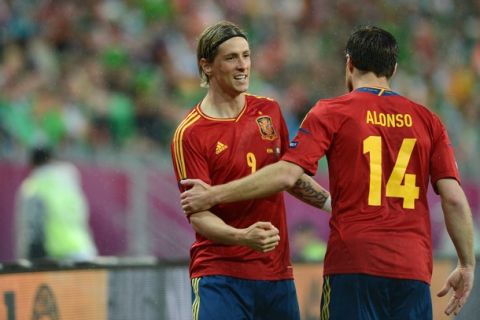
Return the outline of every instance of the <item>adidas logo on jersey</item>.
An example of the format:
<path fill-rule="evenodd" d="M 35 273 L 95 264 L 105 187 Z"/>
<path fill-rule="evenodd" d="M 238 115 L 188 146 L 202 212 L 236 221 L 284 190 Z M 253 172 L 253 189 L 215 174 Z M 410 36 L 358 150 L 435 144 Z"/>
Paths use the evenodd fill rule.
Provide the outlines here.
<path fill-rule="evenodd" d="M 215 154 L 217 154 L 217 155 L 222 152 L 226 149 L 228 148 L 228 146 L 224 144 L 219 141 L 218 140 L 216 147 Z"/>

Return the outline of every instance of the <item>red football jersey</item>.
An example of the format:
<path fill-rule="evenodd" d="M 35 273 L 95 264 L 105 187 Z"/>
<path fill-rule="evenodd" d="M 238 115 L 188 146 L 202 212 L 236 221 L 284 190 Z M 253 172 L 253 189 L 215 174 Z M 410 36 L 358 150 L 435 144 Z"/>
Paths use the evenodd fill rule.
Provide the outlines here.
<path fill-rule="evenodd" d="M 177 128 L 172 144 L 172 157 L 177 179 L 194 178 L 200 179 L 211 185 L 222 184 L 246 176 L 267 165 L 278 161 L 288 147 L 288 131 L 277 102 L 271 99 L 247 95 L 245 106 L 237 118 L 231 119 L 219 119 L 206 116 L 197 105 Z M 269 253 L 259 253 L 245 246 L 229 246 L 215 243 L 198 234 L 191 248 L 191 256 L 190 273 L 192 278 L 209 275 L 223 275 L 255 280 L 293 279 L 293 274 L 290 260 L 283 194 L 279 193 L 267 198 L 217 205 L 210 210 L 228 224 L 238 228 L 245 228 L 258 221 L 270 221 L 279 229 L 281 240 L 277 248 Z"/>
<path fill-rule="evenodd" d="M 325 275 L 333 274 L 360 273 L 396 278 L 415 279 L 430 283 L 432 268 L 431 230 L 427 197 L 429 177 L 434 185 L 440 178 L 452 178 L 460 180 L 452 148 L 446 130 L 438 117 L 426 108 L 390 91 L 378 88 L 361 88 L 343 96 L 318 101 L 305 118 L 297 135 L 283 159 L 299 165 L 312 176 L 317 171 L 317 162 L 323 155 L 327 155 L 333 211 L 330 221 L 330 233 L 324 268 Z"/>

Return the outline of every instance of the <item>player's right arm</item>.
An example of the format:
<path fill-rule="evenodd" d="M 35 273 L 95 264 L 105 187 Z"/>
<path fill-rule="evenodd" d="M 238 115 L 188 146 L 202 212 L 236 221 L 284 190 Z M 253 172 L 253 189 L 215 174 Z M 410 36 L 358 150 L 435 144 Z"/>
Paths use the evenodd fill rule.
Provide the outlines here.
<path fill-rule="evenodd" d="M 468 298 L 472 289 L 474 280 L 475 257 L 473 247 L 473 224 L 471 212 L 467 199 L 463 190 L 455 179 L 439 179 L 436 184 L 437 189 L 441 198 L 441 203 L 444 215 L 445 222 L 448 233 L 456 249 L 458 258 L 458 265 L 447 279 L 443 288 L 437 295 L 441 297 L 446 295 L 452 288 L 454 292 L 447 305 L 445 312 L 449 316 L 452 312 L 456 315 L 463 306 Z"/>
<path fill-rule="evenodd" d="M 323 210 L 329 213 L 332 211 L 330 193 L 324 188 L 319 184 L 311 177 L 306 174 L 302 174 L 293 187 L 287 190 L 290 194 L 294 196 L 298 199 L 306 203 L 315 207 Z"/>
<path fill-rule="evenodd" d="M 318 183 L 310 176 L 304 173 L 303 173 L 291 188 L 285 190 L 301 201 L 329 213 L 332 211 L 330 193 Z M 290 147 L 290 142 L 287 124 L 283 116 L 280 116 L 280 125 L 281 149 L 283 152 L 282 157 Z M 279 113 L 281 107 L 277 105 Z"/>
<path fill-rule="evenodd" d="M 210 211 L 203 211 L 190 215 L 190 222 L 194 230 L 206 238 L 216 243 L 227 245 L 243 245 L 260 252 L 267 252 L 272 250 L 278 245 L 280 240 L 279 231 L 274 225 L 269 222 L 265 222 L 259 221 L 246 228 L 235 228 L 227 224 L 221 219 Z"/>

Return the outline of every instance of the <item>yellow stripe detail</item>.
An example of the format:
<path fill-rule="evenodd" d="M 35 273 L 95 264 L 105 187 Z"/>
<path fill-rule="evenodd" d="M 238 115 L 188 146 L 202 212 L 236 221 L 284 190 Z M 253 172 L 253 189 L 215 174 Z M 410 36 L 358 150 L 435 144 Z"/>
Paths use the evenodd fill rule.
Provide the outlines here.
<path fill-rule="evenodd" d="M 329 307 L 331 295 L 331 289 L 330 285 L 329 276 L 326 276 L 324 280 L 325 281 L 323 285 L 323 298 L 324 300 L 321 312 L 321 320 L 329 320 Z"/>
<path fill-rule="evenodd" d="M 178 173 L 179 176 L 181 177 L 179 158 L 178 153 L 179 153 L 177 145 L 178 145 L 178 137 L 179 133 L 186 122 L 188 122 L 190 118 L 196 114 L 195 110 L 194 110 L 189 114 L 188 114 L 184 120 L 180 123 L 175 132 L 174 135 L 173 143 L 174 147 L 174 153 L 176 166 Z"/>
<path fill-rule="evenodd" d="M 195 298 L 192 304 L 192 319 L 194 320 L 198 320 L 199 316 L 200 301 L 199 288 L 199 283 L 201 279 L 202 278 L 195 278 L 191 280 L 192 286 L 194 293 Z"/>
<path fill-rule="evenodd" d="M 255 97 L 261 99 L 265 99 L 270 101 L 274 101 L 274 99 L 269 97 L 257 95 L 249 93 L 245 93 L 246 96 L 250 96 Z"/>
<path fill-rule="evenodd" d="M 179 177 L 181 180 L 183 178 L 181 168 L 179 152 L 179 146 L 180 142 L 178 141 L 179 135 L 182 129 L 186 122 L 187 122 L 194 116 L 194 112 L 192 112 L 180 123 L 175 132 L 173 142 L 174 147 L 174 151 L 176 167 Z"/>
<path fill-rule="evenodd" d="M 385 91 L 385 89 L 381 89 L 379 93 L 378 92 L 378 96 L 382 96 L 382 95 Z"/>
<path fill-rule="evenodd" d="M 196 112 L 192 112 L 192 113 L 188 115 L 186 119 L 180 124 L 175 133 L 174 138 L 174 147 L 175 159 L 177 167 L 178 174 L 181 180 L 187 178 L 185 163 L 184 158 L 182 141 L 185 130 L 192 124 L 197 121 L 201 117 Z"/>
<path fill-rule="evenodd" d="M 200 117 L 201 116 L 197 115 L 187 123 L 185 123 L 184 127 L 180 130 L 179 135 L 177 142 L 177 152 L 179 157 L 178 160 L 180 165 L 179 168 L 181 175 L 179 176 L 183 179 L 187 178 L 187 174 L 185 164 L 183 149 L 183 143 L 182 138 L 183 140 L 183 135 L 187 127 L 188 127 L 199 119 Z"/>

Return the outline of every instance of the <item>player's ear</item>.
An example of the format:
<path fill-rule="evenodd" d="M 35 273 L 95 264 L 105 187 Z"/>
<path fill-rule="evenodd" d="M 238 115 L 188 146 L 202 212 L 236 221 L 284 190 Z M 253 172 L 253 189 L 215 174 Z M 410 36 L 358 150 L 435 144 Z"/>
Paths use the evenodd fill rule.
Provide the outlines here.
<path fill-rule="evenodd" d="M 349 54 L 346 54 L 346 66 L 348 69 L 350 73 L 352 73 L 354 68 L 353 64 L 351 60 L 351 58 Z"/>
<path fill-rule="evenodd" d="M 395 63 L 394 69 L 391 77 L 393 77 L 395 74 L 397 69 L 398 63 Z"/>
<path fill-rule="evenodd" d="M 211 68 L 211 63 L 208 62 L 205 58 L 201 58 L 199 63 L 204 73 L 208 76 L 212 75 L 211 74 L 211 72 L 212 66 Z"/>

